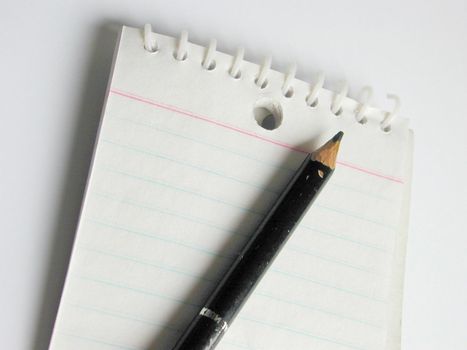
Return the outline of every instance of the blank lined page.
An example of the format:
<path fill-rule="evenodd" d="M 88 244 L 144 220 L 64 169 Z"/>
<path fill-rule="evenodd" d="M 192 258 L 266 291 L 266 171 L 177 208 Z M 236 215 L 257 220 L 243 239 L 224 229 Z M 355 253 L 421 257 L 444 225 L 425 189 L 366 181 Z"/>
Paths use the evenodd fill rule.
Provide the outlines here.
<path fill-rule="evenodd" d="M 293 96 L 288 98 L 281 94 L 284 74 L 272 71 L 268 74 L 268 86 L 260 90 L 254 82 L 260 67 L 244 61 L 241 79 L 233 79 L 228 73 L 233 57 L 220 53 L 215 54 L 216 68 L 208 72 L 201 65 L 206 49 L 189 43 L 186 61 L 175 61 L 173 54 L 177 47 L 176 39 L 154 34 L 159 50 L 155 55 L 144 50 L 141 29 L 124 28 L 119 43 L 69 270 L 51 343 L 50 350 L 170 349 L 213 289 L 286 185 L 307 154 L 340 130 L 345 132 L 335 173 L 222 340 L 219 349 L 276 349 L 369 350 L 386 349 L 387 337 L 394 318 L 394 283 L 399 284 L 402 277 L 394 262 L 400 249 L 401 207 L 407 185 L 406 172 L 409 150 L 409 135 L 406 120 L 396 119 L 389 134 L 378 128 L 384 112 L 369 108 L 367 124 L 361 125 L 355 121 L 356 102 L 345 98 L 341 115 L 336 116 L 329 110 L 335 94 L 322 89 L 317 107 L 311 108 L 304 102 L 312 87 L 295 79 Z M 282 124 L 273 131 L 260 128 L 253 115 L 257 102 L 272 101 L 281 106 Z"/>

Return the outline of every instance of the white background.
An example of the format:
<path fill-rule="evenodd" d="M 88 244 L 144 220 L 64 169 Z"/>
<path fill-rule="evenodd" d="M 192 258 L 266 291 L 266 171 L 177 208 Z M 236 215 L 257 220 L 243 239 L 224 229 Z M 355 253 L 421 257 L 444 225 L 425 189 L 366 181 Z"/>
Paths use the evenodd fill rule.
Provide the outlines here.
<path fill-rule="evenodd" d="M 191 41 L 204 45 L 215 36 L 220 50 L 231 53 L 240 45 L 246 47 L 246 59 L 258 62 L 266 54 L 273 54 L 273 68 L 283 70 L 292 61 L 298 62 L 298 77 L 311 82 L 319 70 L 327 72 L 326 88 L 335 89 L 343 77 L 351 83 L 350 95 L 355 97 L 363 86 L 370 84 L 375 88 L 374 105 L 386 109 L 392 108 L 385 98 L 387 92 L 397 92 L 402 100 L 401 114 L 410 118 L 415 134 L 415 157 L 403 320 L 403 349 L 467 349 L 467 190 L 467 5 L 466 1 L 299 1 L 135 1 L 44 1 L 2 1 L 0 13 L 0 131 L 0 234 L 0 348 L 12 350 L 46 350 L 65 274 L 107 80 L 118 26 L 124 24 L 138 26 L 150 21 L 155 31 L 175 36 L 183 29 L 189 29 Z"/>

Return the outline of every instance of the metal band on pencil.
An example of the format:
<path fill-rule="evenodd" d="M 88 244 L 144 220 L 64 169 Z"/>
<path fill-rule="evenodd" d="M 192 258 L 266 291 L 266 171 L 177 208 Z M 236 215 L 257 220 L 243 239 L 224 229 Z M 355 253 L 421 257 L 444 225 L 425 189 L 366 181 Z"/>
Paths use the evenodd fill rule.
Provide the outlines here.
<path fill-rule="evenodd" d="M 220 331 L 226 331 L 228 328 L 228 324 L 225 320 L 221 319 L 223 318 L 213 311 L 205 307 L 202 307 L 204 308 L 200 311 L 199 315 L 209 318 L 221 326 Z"/>

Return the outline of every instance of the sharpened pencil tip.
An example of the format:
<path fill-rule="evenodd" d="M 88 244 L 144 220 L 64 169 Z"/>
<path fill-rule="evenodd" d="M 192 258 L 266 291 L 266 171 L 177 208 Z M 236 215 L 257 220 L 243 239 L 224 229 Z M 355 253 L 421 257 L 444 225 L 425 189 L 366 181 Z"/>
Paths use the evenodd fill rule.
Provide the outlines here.
<path fill-rule="evenodd" d="M 338 150 L 339 150 L 340 142 L 344 134 L 341 130 L 332 138 L 322 146 L 315 151 L 311 153 L 311 158 L 316 161 L 318 161 L 330 168 L 333 169 L 335 168 Z"/>
<path fill-rule="evenodd" d="M 337 142 L 341 140 L 344 134 L 341 130 L 340 132 L 337 133 L 332 139 L 333 142 Z"/>

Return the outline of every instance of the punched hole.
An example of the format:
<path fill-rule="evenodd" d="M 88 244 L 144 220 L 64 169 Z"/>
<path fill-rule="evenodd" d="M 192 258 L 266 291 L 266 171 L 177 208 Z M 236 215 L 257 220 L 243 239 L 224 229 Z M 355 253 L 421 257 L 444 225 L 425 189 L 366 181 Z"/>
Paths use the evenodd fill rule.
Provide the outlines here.
<path fill-rule="evenodd" d="M 308 106 L 312 108 L 316 108 L 318 104 L 319 101 L 317 97 L 312 103 L 308 105 Z"/>
<path fill-rule="evenodd" d="M 159 52 L 159 51 L 158 47 L 154 45 L 154 46 L 148 48 L 145 46 L 144 48 L 147 52 L 151 54 L 155 54 Z"/>
<path fill-rule="evenodd" d="M 187 52 L 185 52 L 181 58 L 178 58 L 177 56 L 177 52 L 174 52 L 173 57 L 178 61 L 184 61 L 186 60 L 188 55 L 187 56 Z"/>
<path fill-rule="evenodd" d="M 241 77 L 241 71 L 239 70 L 235 75 L 231 75 L 232 78 L 236 80 L 240 79 Z"/>
<path fill-rule="evenodd" d="M 365 117 L 362 118 L 362 119 L 358 121 L 358 123 L 363 125 L 367 123 L 368 121 L 369 120 Z"/>
<path fill-rule="evenodd" d="M 342 108 L 339 108 L 334 114 L 334 112 L 332 113 L 336 116 L 340 116 L 343 112 Z"/>
<path fill-rule="evenodd" d="M 293 87 L 289 87 L 289 88 L 284 95 L 287 98 L 291 98 L 293 96 L 294 92 Z"/>
<path fill-rule="evenodd" d="M 268 84 L 268 80 L 266 79 L 265 79 L 259 88 L 262 89 L 266 88 Z M 258 85 L 258 79 L 256 78 L 254 82 L 255 82 L 256 85 Z"/>
<path fill-rule="evenodd" d="M 212 60 L 208 66 L 207 65 L 206 70 L 211 71 L 215 69 L 216 67 L 216 61 L 214 60 Z"/>
<path fill-rule="evenodd" d="M 267 130 L 275 130 L 281 125 L 283 117 L 282 113 L 282 109 L 280 106 L 280 104 L 270 99 L 264 99 L 257 102 L 253 112 L 254 112 L 254 117 L 259 126 Z"/>
<path fill-rule="evenodd" d="M 392 129 L 390 125 L 387 126 L 383 128 L 383 127 L 380 128 L 382 132 L 387 134 L 391 132 Z"/>

